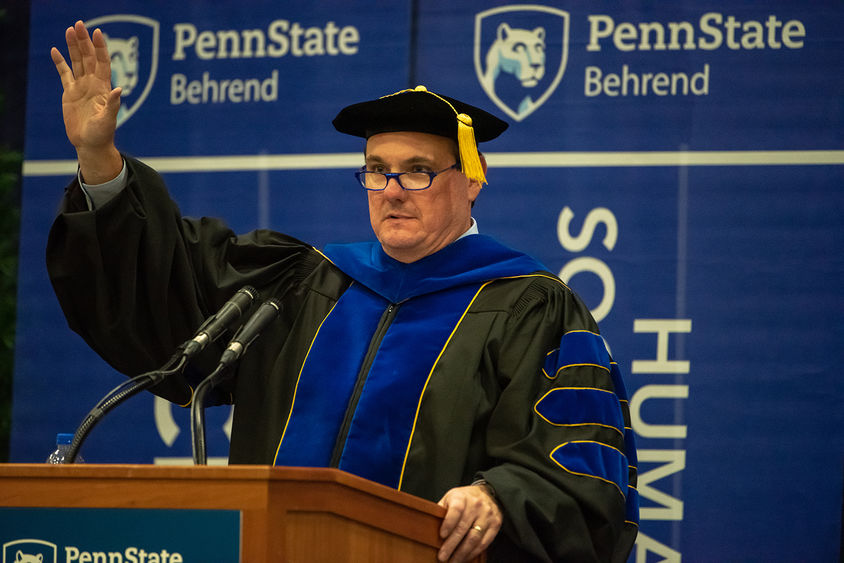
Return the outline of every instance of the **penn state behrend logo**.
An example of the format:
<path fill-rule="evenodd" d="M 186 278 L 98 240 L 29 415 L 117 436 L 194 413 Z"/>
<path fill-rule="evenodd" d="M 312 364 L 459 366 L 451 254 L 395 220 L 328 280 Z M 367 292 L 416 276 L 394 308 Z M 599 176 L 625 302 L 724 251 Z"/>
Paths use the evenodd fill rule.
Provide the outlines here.
<path fill-rule="evenodd" d="M 541 106 L 551 95 L 559 84 L 564 74 L 568 55 L 569 13 L 555 8 L 537 5 L 510 5 L 482 11 L 475 15 L 474 60 L 476 73 L 481 86 L 493 102 L 514 120 L 521 121 Z"/>
<path fill-rule="evenodd" d="M 121 105 L 117 118 L 117 127 L 119 127 L 138 111 L 148 96 L 156 76 L 158 64 L 159 42 L 159 23 L 151 18 L 129 14 L 119 14 L 95 18 L 84 23 L 89 30 L 100 28 L 104 35 L 111 59 L 111 75 L 112 87 L 122 87 Z"/>
<path fill-rule="evenodd" d="M 3 552 L 2 563 L 57 563 L 57 548 L 56 544 L 37 539 L 22 539 L 3 543 Z"/>

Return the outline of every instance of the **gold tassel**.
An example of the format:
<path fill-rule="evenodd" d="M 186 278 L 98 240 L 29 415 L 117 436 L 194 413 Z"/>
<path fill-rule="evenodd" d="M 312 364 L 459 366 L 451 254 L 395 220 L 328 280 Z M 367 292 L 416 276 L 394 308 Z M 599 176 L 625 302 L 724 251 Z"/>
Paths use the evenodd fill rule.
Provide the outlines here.
<path fill-rule="evenodd" d="M 457 114 L 458 126 L 458 145 L 462 171 L 466 177 L 471 180 L 479 182 L 482 186 L 487 183 L 475 140 L 471 117 L 463 113 Z"/>

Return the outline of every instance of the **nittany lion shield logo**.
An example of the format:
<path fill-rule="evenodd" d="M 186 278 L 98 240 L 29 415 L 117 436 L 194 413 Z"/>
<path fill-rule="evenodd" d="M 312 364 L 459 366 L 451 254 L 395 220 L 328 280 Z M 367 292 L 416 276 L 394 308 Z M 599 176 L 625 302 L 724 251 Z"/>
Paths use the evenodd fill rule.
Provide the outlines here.
<path fill-rule="evenodd" d="M 127 14 L 119 14 L 96 18 L 84 23 L 90 32 L 99 27 L 104 34 L 111 59 L 111 73 L 112 87 L 122 87 L 121 104 L 117 119 L 117 127 L 129 119 L 141 106 L 146 99 L 152 87 L 157 73 L 159 45 L 159 23 L 155 20 L 142 16 Z"/>
<path fill-rule="evenodd" d="M 56 544 L 37 539 L 22 539 L 3 543 L 3 552 L 2 563 L 57 563 L 57 548 Z"/>
<path fill-rule="evenodd" d="M 563 77 L 568 57 L 569 13 L 555 8 L 535 5 L 513 5 L 494 8 L 478 13 L 475 18 L 474 57 L 475 67 L 479 82 L 492 101 L 508 115 L 517 121 L 521 121 L 537 109 L 549 98 Z"/>

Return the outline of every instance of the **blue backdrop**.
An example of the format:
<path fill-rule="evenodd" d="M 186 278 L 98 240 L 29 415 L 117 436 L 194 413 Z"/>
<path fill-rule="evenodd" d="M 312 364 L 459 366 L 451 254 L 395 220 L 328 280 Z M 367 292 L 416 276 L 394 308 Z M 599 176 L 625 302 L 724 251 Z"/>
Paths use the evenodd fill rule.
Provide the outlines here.
<path fill-rule="evenodd" d="M 123 380 L 68 330 L 48 281 L 43 259 L 47 233 L 63 188 L 75 172 L 75 154 L 63 133 L 59 81 L 49 56 L 50 46 L 64 47 L 63 30 L 78 18 L 103 29 L 116 55 L 114 81 L 124 87 L 117 146 L 161 170 L 184 214 L 224 216 L 237 232 L 268 226 L 316 244 L 371 239 L 364 196 L 351 173 L 362 161 L 362 142 L 335 132 L 329 121 L 347 104 L 421 84 L 491 110 L 512 124 L 505 136 L 484 146 L 491 171 L 474 213 L 481 230 L 532 254 L 575 287 L 592 309 L 626 377 L 640 453 L 641 532 L 632 561 L 694 560 L 833 561 L 839 553 L 844 447 L 843 392 L 836 373 L 844 358 L 844 142 L 844 6 L 839 2 L 589 2 L 576 0 L 527 5 L 461 0 L 390 2 L 327 1 L 296 8 L 269 1 L 157 3 L 102 0 L 75 6 L 36 1 L 32 5 L 12 445 L 12 461 L 42 461 L 59 431 L 72 431 L 99 397 Z M 138 396 L 97 426 L 82 452 L 90 462 L 182 463 L 191 455 L 187 414 L 149 396 Z M 229 408 L 209 411 L 209 456 L 226 456 Z"/>

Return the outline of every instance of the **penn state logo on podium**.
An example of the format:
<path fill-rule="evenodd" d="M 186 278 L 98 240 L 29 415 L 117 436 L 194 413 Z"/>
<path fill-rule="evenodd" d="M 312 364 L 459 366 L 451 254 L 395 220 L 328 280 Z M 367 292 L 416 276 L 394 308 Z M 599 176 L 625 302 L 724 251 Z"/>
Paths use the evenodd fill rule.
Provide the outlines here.
<path fill-rule="evenodd" d="M 118 128 L 138 111 L 148 96 L 155 80 L 158 67 L 159 45 L 159 22 L 147 17 L 130 14 L 118 14 L 94 18 L 84 23 L 90 32 L 99 27 L 104 34 L 111 59 L 111 73 L 112 87 L 122 87 L 121 104 L 117 119 Z"/>
<path fill-rule="evenodd" d="M 20 539 L 12 541 L 3 544 L 3 552 L 2 563 L 57 563 L 57 548 L 56 544 L 38 539 Z"/>
<path fill-rule="evenodd" d="M 546 102 L 560 83 L 565 72 L 568 54 L 570 16 L 568 12 L 556 8 L 536 5 L 510 5 L 478 12 L 475 17 L 474 56 L 475 69 L 479 82 L 491 100 L 509 116 L 517 121 L 522 121 Z"/>

